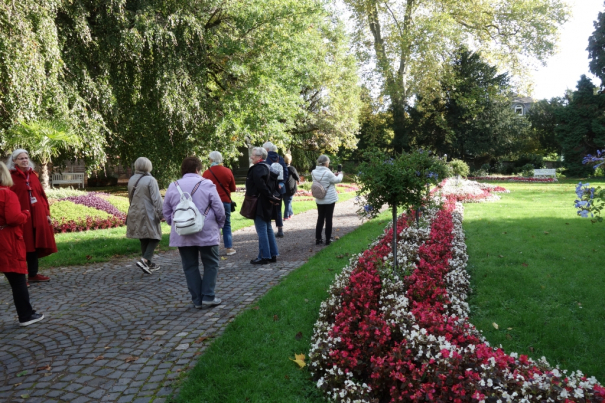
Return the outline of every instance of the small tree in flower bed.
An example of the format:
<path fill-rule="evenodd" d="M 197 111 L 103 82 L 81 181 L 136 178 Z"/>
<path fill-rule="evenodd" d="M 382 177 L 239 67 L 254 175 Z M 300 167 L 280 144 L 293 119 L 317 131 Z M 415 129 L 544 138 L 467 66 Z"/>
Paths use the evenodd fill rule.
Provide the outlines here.
<path fill-rule="evenodd" d="M 106 200 L 94 194 L 90 193 L 85 195 L 79 196 L 69 197 L 65 199 L 74 203 L 79 204 L 97 209 L 108 213 L 120 218 L 125 218 L 125 214 Z"/>
<path fill-rule="evenodd" d="M 591 187 L 589 183 L 585 183 L 579 182 L 576 188 L 576 194 L 579 198 L 575 200 L 574 208 L 578 209 L 577 214 L 584 218 L 588 218 L 590 216 L 592 223 L 602 222 L 601 212 L 605 206 L 605 190 L 600 187 L 595 188 Z M 597 150 L 597 155 L 595 156 L 588 154 L 583 160 L 583 164 L 595 164 L 594 167 L 595 170 L 600 167 L 605 163 L 605 150 Z"/>
<path fill-rule="evenodd" d="M 404 153 L 389 157 L 379 150 L 373 150 L 363 156 L 368 159 L 360 165 L 356 181 L 360 188 L 357 193 L 358 199 L 363 207 L 357 212 L 362 216 L 371 218 L 377 215 L 381 206 L 387 203 L 392 210 L 393 237 L 392 244 L 394 259 L 393 265 L 396 271 L 398 265 L 397 258 L 397 208 L 401 207 L 408 210 L 415 209 L 417 213 L 416 218 L 418 222 L 418 212 L 428 195 L 431 185 L 437 185 L 440 179 L 446 178 L 447 169 L 445 162 L 422 150 L 409 153 Z"/>

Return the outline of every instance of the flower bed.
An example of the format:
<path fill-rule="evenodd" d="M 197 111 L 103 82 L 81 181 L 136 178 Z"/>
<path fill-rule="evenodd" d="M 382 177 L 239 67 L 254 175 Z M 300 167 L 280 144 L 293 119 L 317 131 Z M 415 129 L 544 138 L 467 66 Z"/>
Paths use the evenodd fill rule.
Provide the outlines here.
<path fill-rule="evenodd" d="M 438 187 L 433 190 L 433 194 L 438 190 L 442 196 L 449 197 L 453 197 L 455 201 L 464 202 L 479 202 L 500 200 L 500 197 L 495 193 L 510 193 L 507 189 L 499 186 L 463 179 L 448 178 L 440 183 Z"/>
<path fill-rule="evenodd" d="M 497 181 L 520 182 L 543 182 L 545 183 L 556 182 L 556 178 L 542 178 L 520 177 L 498 177 L 486 176 L 484 177 L 468 177 L 469 180 L 476 180 Z"/>
<path fill-rule="evenodd" d="M 405 214 L 398 218 L 397 229 L 401 235 L 398 248 L 398 260 L 403 263 L 401 272 L 393 273 L 390 243 L 393 229 L 388 227 L 384 235 L 359 256 L 353 258 L 331 286 L 329 299 L 322 303 L 319 320 L 316 324 L 310 354 L 310 367 L 317 384 L 331 400 L 346 402 L 404 402 L 437 401 L 473 402 L 605 402 L 605 389 L 593 378 L 588 378 L 578 371 L 570 373 L 551 367 L 544 358 L 536 362 L 523 355 L 505 354 L 502 349 L 490 347 L 488 343 L 468 320 L 469 308 L 465 301 L 469 290 L 469 277 L 466 271 L 467 254 L 462 227 L 463 205 L 456 201 L 458 195 L 448 195 L 441 209 L 429 209 L 422 217 L 419 226 L 409 224 Z"/>
<path fill-rule="evenodd" d="M 125 225 L 126 214 L 123 209 L 127 208 L 128 200 L 125 198 L 102 193 L 87 193 L 74 196 L 70 196 L 57 200 L 50 200 L 52 223 L 55 233 L 75 232 L 100 229 L 112 228 Z"/>

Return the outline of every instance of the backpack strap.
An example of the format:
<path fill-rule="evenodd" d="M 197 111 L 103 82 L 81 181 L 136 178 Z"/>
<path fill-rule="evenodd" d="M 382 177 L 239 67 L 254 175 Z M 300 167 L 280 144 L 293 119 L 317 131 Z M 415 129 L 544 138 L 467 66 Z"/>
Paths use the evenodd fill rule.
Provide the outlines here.
<path fill-rule="evenodd" d="M 203 180 L 196 184 L 190 194 L 190 196 L 194 196 L 192 195 L 196 192 Z M 176 187 L 180 194 L 180 196 L 183 196 L 184 193 L 180 187 L 178 183 L 178 181 L 173 182 L 175 183 Z"/>
<path fill-rule="evenodd" d="M 191 193 L 190 194 L 192 197 L 193 195 L 196 191 L 197 191 L 203 180 L 202 180 L 198 182 L 194 187 Z"/>
<path fill-rule="evenodd" d="M 320 184 L 322 183 L 320 182 L 323 178 L 325 176 L 326 172 L 325 171 L 319 181 L 315 179 L 315 178 L 312 173 L 312 179 Z M 325 186 L 326 192 L 328 189 L 332 184 L 331 182 L 326 188 Z"/>

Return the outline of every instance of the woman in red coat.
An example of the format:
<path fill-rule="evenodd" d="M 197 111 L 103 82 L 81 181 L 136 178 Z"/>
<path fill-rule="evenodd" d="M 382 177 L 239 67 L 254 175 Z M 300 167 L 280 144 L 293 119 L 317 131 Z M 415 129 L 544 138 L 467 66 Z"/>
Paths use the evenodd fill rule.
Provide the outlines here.
<path fill-rule="evenodd" d="M 11 176 L 5 164 L 0 161 L 0 272 L 4 273 L 11 286 L 15 305 L 21 326 L 27 326 L 43 319 L 45 315 L 36 313 L 31 307 L 25 274 L 28 272 L 26 261 L 26 249 L 21 226 L 28 221 L 31 213 L 27 210 L 21 210 L 20 204 L 16 194 L 8 188 L 13 185 Z"/>
<path fill-rule="evenodd" d="M 49 277 L 38 274 L 38 258 L 44 257 L 57 252 L 53 228 L 51 222 L 49 205 L 44 191 L 31 162 L 27 150 L 17 149 L 13 153 L 9 161 L 9 167 L 14 185 L 10 188 L 18 197 L 22 209 L 31 211 L 31 216 L 22 228 L 27 252 L 28 282 L 42 282 L 49 281 Z"/>

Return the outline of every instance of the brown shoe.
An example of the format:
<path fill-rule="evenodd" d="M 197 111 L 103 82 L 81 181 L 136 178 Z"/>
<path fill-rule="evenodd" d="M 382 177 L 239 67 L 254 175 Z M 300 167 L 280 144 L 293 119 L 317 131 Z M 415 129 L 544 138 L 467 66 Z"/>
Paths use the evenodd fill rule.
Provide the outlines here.
<path fill-rule="evenodd" d="M 39 274 L 38 274 L 34 276 L 29 276 L 28 279 L 29 282 L 47 282 L 51 279 L 49 277 Z"/>

